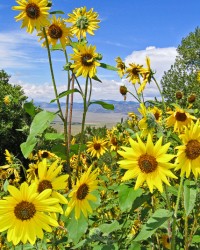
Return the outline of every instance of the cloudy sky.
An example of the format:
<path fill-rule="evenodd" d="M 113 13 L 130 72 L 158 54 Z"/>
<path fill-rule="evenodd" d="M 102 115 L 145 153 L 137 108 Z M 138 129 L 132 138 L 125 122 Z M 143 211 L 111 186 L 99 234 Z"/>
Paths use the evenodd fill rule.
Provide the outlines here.
<path fill-rule="evenodd" d="M 115 59 L 118 55 L 125 61 L 127 65 L 130 63 L 145 64 L 145 59 L 147 55 L 151 58 L 151 68 L 157 72 L 155 76 L 159 83 L 164 71 L 168 70 L 173 63 L 177 54 L 176 49 L 181 42 L 182 38 L 186 37 L 189 33 L 194 31 L 199 24 L 200 20 L 199 12 L 200 6 L 200 0 L 193 0 L 189 2 L 185 0 L 170 0 L 166 1 L 156 0 L 143 0 L 139 1 L 131 0 L 122 1 L 118 0 L 103 1 L 97 0 L 53 0 L 53 5 L 51 11 L 60 10 L 66 12 L 62 17 L 66 18 L 68 13 L 72 12 L 74 8 L 85 6 L 89 9 L 92 8 L 99 13 L 99 17 L 101 21 L 100 28 L 95 32 L 95 36 L 88 36 L 88 42 L 97 47 L 97 52 L 103 54 L 103 58 L 102 62 L 115 66 Z M 10 83 L 15 84 L 20 84 L 23 88 L 26 95 L 31 99 L 38 101 L 49 101 L 54 98 L 54 94 L 52 85 L 47 57 L 47 51 L 41 47 L 36 33 L 28 34 L 25 29 L 20 29 L 22 22 L 16 22 L 14 18 L 19 12 L 11 10 L 11 7 L 18 4 L 14 0 L 0 1 L 0 20 L 1 24 L 0 35 L 0 69 L 4 69 L 11 76 Z M 131 91 L 133 86 L 124 79 L 120 79 L 116 72 L 98 69 L 98 76 L 102 81 L 102 83 L 94 82 L 93 87 L 92 100 L 103 99 L 124 100 L 119 92 L 119 86 L 125 84 Z M 59 93 L 66 90 L 67 80 L 66 72 L 62 70 L 65 62 L 62 52 L 58 51 L 53 53 L 53 64 Z M 144 92 L 145 98 L 151 98 L 159 95 L 154 85 L 150 84 Z M 75 95 L 75 101 L 80 101 L 80 96 Z M 127 100 L 133 100 L 131 96 L 127 96 Z"/>

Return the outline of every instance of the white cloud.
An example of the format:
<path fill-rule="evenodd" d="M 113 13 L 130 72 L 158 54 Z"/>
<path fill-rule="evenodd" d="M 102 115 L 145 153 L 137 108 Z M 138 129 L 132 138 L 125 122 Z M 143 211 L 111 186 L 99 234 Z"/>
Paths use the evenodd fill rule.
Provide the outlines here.
<path fill-rule="evenodd" d="M 126 64 L 131 63 L 143 64 L 145 67 L 145 62 L 146 56 L 149 56 L 151 61 L 151 68 L 156 72 L 155 77 L 159 82 L 164 72 L 167 71 L 174 62 L 177 54 L 175 47 L 161 48 L 149 47 L 144 50 L 134 51 L 129 55 L 125 59 Z M 126 79 L 118 80 L 112 80 L 105 75 L 102 80 L 102 83 L 97 82 L 93 82 L 92 100 L 97 100 L 101 99 L 108 100 L 123 100 L 123 98 L 119 91 L 120 85 L 126 85 L 130 91 L 134 93 L 134 89 L 131 83 L 129 83 Z M 32 84 L 24 81 L 20 81 L 19 78 L 11 81 L 22 86 L 26 95 L 31 99 L 35 101 L 49 101 L 55 98 L 54 93 L 53 87 L 51 83 L 37 84 L 39 83 Z M 159 92 L 155 84 L 151 83 L 152 84 L 147 84 L 144 94 L 145 99 L 152 99 L 155 97 L 159 97 Z M 61 84 L 57 86 L 58 90 L 58 94 L 66 90 L 66 84 Z M 75 92 L 74 99 L 75 102 L 81 102 L 82 100 L 79 94 Z M 134 100 L 129 93 L 127 96 L 128 101 Z M 63 82 L 67 81 L 65 79 Z M 60 100 L 64 101 L 65 99 Z"/>

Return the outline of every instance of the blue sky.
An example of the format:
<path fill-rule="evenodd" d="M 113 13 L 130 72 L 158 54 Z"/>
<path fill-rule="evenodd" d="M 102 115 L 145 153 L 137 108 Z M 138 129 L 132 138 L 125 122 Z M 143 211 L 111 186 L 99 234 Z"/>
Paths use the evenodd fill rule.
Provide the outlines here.
<path fill-rule="evenodd" d="M 199 13 L 200 5 L 200 0 L 192 0 L 189 2 L 185 0 L 142 0 L 138 1 L 130 0 L 123 1 L 115 0 L 106 1 L 94 0 L 53 0 L 53 5 L 51 10 L 61 10 L 65 12 L 64 19 L 74 8 L 86 6 L 88 10 L 92 8 L 99 13 L 99 17 L 101 21 L 100 28 L 95 32 L 95 36 L 88 36 L 88 42 L 96 46 L 99 53 L 103 54 L 103 58 L 102 62 L 110 64 L 115 66 L 115 58 L 119 56 L 128 63 L 134 63 L 145 64 L 145 59 L 146 55 L 150 56 L 152 68 L 157 72 L 156 76 L 159 81 L 164 71 L 168 70 L 173 63 L 176 56 L 176 48 L 181 42 L 182 38 L 186 37 L 191 32 L 193 32 L 200 22 L 200 17 Z M 34 100 L 47 101 L 51 100 L 54 96 L 49 69 L 46 50 L 42 48 L 35 33 L 31 35 L 26 33 L 26 29 L 20 29 L 22 22 L 16 22 L 14 18 L 19 12 L 11 10 L 12 6 L 17 5 L 14 0 L 0 1 L 0 21 L 1 25 L 0 32 L 0 69 L 3 69 L 12 76 L 10 82 L 21 85 L 29 98 Z M 119 93 L 119 86 L 124 84 L 131 89 L 132 86 L 124 79 L 121 80 L 115 72 L 98 69 L 98 75 L 102 82 L 101 84 L 94 82 L 93 87 L 93 99 L 107 99 L 124 100 Z M 56 79 L 59 92 L 64 91 L 66 87 L 66 72 L 62 71 L 65 61 L 61 52 L 54 52 L 53 59 Z M 148 86 L 144 96 L 149 99 L 158 94 L 153 84 Z M 80 97 L 76 96 L 74 101 L 79 101 Z M 133 100 L 129 95 L 127 100 Z"/>

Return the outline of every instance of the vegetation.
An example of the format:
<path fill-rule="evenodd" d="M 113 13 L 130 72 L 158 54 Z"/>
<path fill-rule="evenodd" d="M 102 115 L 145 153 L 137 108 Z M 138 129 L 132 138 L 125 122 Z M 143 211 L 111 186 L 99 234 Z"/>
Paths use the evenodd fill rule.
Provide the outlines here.
<path fill-rule="evenodd" d="M 27 27 L 27 32 L 32 33 L 35 29 L 47 50 L 55 97 L 51 102 L 56 102 L 59 110 L 55 113 L 43 110 L 36 110 L 32 103 L 24 104 L 25 110 L 32 118 L 28 135 L 20 147 L 22 154 L 29 162 L 27 169 L 11 151 L 5 150 L 6 162 L 0 168 L 0 192 L 1 196 L 0 205 L 0 228 L 1 236 L 0 241 L 2 249 L 77 249 L 96 250 L 117 249 L 121 250 L 172 249 L 196 250 L 200 248 L 199 206 L 200 202 L 200 183 L 199 179 L 200 171 L 200 123 L 195 106 L 196 100 L 190 101 L 189 106 L 184 103 L 179 102 L 169 105 L 165 101 L 163 94 L 151 66 L 150 58 L 147 57 L 145 66 L 132 62 L 127 67 L 120 57 L 116 57 L 116 67 L 100 62 L 103 56 L 96 52 L 96 47 L 88 44 L 87 33 L 94 35 L 94 31 L 99 28 L 98 14 L 91 8 L 88 12 L 86 7 L 77 8 L 70 14 L 68 19 L 61 19 L 62 11 L 54 11 L 50 13 L 51 5 L 46 1 L 35 0 L 29 1 L 19 1 L 12 9 L 21 11 L 16 20 L 22 20 L 22 28 Z M 105 127 L 97 129 L 86 127 L 85 121 L 89 105 L 97 104 L 106 109 L 113 110 L 113 105 L 100 101 L 91 101 L 93 80 L 100 81 L 97 72 L 98 67 L 115 71 L 130 82 L 130 89 L 122 85 L 119 90 L 125 99 L 128 92 L 139 104 L 138 113 L 129 112 L 126 121 L 117 124 L 111 130 Z M 66 92 L 58 93 L 50 54 L 62 51 L 66 62 L 64 66 L 68 81 Z M 81 131 L 77 136 L 72 137 L 71 133 L 73 94 L 79 94 L 83 101 L 83 109 Z M 148 103 L 143 99 L 147 84 L 156 83 L 162 99 L 159 103 L 156 99 Z M 57 114 L 63 122 L 63 133 L 47 130 Z M 59 101 L 61 97 L 66 97 L 66 109 L 64 114 Z M 55 141 L 50 151 L 46 149 L 49 141 Z M 67 46 L 73 50 L 73 54 L 68 59 Z M 4 99 L 4 105 L 8 106 L 11 102 L 9 98 Z M 188 65 L 184 70 L 192 73 L 192 66 Z M 176 100 L 181 100 L 182 92 L 176 95 Z M 84 86 L 79 83 L 80 78 L 85 80 Z M 20 167 L 23 171 L 23 179 L 20 171 Z M 65 24 L 70 22 L 70 27 Z"/>

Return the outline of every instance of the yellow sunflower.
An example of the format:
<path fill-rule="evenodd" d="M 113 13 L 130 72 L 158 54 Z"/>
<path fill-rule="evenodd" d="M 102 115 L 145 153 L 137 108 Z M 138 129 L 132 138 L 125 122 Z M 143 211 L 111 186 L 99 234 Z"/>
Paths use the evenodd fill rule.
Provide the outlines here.
<path fill-rule="evenodd" d="M 3 99 L 5 105 L 9 105 L 11 101 L 10 96 L 8 95 L 6 95 Z"/>
<path fill-rule="evenodd" d="M 106 140 L 102 139 L 98 137 L 94 136 L 92 141 L 87 142 L 87 152 L 91 154 L 92 157 L 96 157 L 98 158 L 104 154 L 107 150 L 107 146 L 106 148 L 107 143 Z"/>
<path fill-rule="evenodd" d="M 49 14 L 48 11 L 51 8 L 46 6 L 48 6 L 48 0 L 17 0 L 16 2 L 20 5 L 18 6 L 13 6 L 12 9 L 14 10 L 21 11 L 21 13 L 15 17 L 16 21 L 18 21 L 22 20 L 22 24 L 21 28 L 27 27 L 27 32 L 32 33 L 35 28 L 38 31 L 43 27 L 47 26 L 49 24 L 48 17 Z"/>
<path fill-rule="evenodd" d="M 200 173 L 200 127 L 199 120 L 195 123 L 192 122 L 190 127 L 185 129 L 185 133 L 179 136 L 181 139 L 183 143 L 183 145 L 175 147 L 178 149 L 177 157 L 175 162 L 177 165 L 175 169 L 176 170 L 181 170 L 181 177 L 185 172 L 186 174 L 187 179 L 192 171 L 196 179 Z"/>
<path fill-rule="evenodd" d="M 58 199 L 61 204 L 65 204 L 67 203 L 67 199 L 61 194 L 56 191 L 60 190 L 64 190 L 68 184 L 67 182 L 68 176 L 69 178 L 68 174 L 63 174 L 59 176 L 57 175 L 61 174 L 62 169 L 62 165 L 59 165 L 59 164 L 58 160 L 54 161 L 49 167 L 45 158 L 44 160 L 38 163 L 38 177 L 35 178 L 34 182 L 35 182 L 37 186 L 37 190 L 40 194 L 43 190 L 47 189 L 51 189 L 53 191 L 52 192 L 51 196 Z"/>
<path fill-rule="evenodd" d="M 95 195 L 91 193 L 98 188 L 98 180 L 96 180 L 98 174 L 97 169 L 92 172 L 91 173 L 92 166 L 87 170 L 89 171 L 85 172 L 77 182 L 68 196 L 71 198 L 68 204 L 65 214 L 67 216 L 71 213 L 74 208 L 75 210 L 75 219 L 79 219 L 81 213 L 81 211 L 86 218 L 89 214 L 87 213 L 92 213 L 92 209 L 90 203 L 90 201 L 96 201 L 97 199 Z"/>
<path fill-rule="evenodd" d="M 76 76 L 80 76 L 81 74 L 83 77 L 87 77 L 89 76 L 91 78 L 95 76 L 97 71 L 96 67 L 100 65 L 101 64 L 97 61 L 98 55 L 99 54 L 94 51 L 96 51 L 96 47 L 91 45 L 88 46 L 84 44 L 85 45 L 81 44 L 76 47 L 78 48 L 73 48 L 74 52 L 74 54 L 71 54 L 71 59 L 74 60 L 74 64 L 71 65 L 71 68 L 73 68 L 76 74 Z"/>
<path fill-rule="evenodd" d="M 66 45 L 69 44 L 70 40 L 70 36 L 71 38 L 72 36 L 70 28 L 66 27 L 65 23 L 63 22 L 65 21 L 60 18 L 56 18 L 56 17 L 54 14 L 53 16 L 50 22 L 51 22 L 49 26 L 46 29 L 46 31 L 48 42 L 50 45 L 55 46 L 59 40 L 61 44 L 63 49 L 65 49 Z M 44 34 L 42 31 L 38 33 L 38 36 L 40 36 L 40 40 L 45 39 Z M 43 46 L 46 46 L 46 44 L 44 41 Z"/>
<path fill-rule="evenodd" d="M 145 145 L 142 141 L 138 135 L 137 136 L 138 143 L 131 138 L 129 140 L 131 147 L 122 147 L 123 151 L 118 151 L 119 154 L 124 157 L 124 160 L 120 160 L 119 163 L 121 168 L 128 169 L 122 179 L 123 181 L 127 180 L 138 177 L 137 178 L 135 186 L 135 189 L 137 189 L 146 181 L 151 193 L 153 190 L 154 186 L 161 192 L 163 192 L 163 188 L 162 181 L 168 185 L 170 185 L 167 177 L 178 178 L 169 170 L 175 166 L 171 163 L 168 162 L 173 159 L 174 155 L 166 153 L 170 145 L 170 142 L 162 146 L 162 137 L 157 141 L 155 145 L 153 144 L 151 136 L 149 134 Z"/>
<path fill-rule="evenodd" d="M 117 62 L 117 66 L 116 66 L 118 70 L 119 71 L 117 71 L 121 79 L 123 76 L 124 76 L 126 67 L 125 64 L 120 57 L 118 57 L 114 60 Z"/>
<path fill-rule="evenodd" d="M 14 186 L 8 185 L 8 190 L 11 196 L 4 197 L 0 202 L 0 232 L 7 231 L 7 238 L 8 242 L 12 241 L 14 245 L 17 245 L 21 240 L 24 245 L 28 241 L 32 244 L 34 244 L 37 238 L 42 239 L 44 235 L 43 230 L 48 232 L 52 232 L 51 226 L 58 227 L 58 222 L 46 214 L 46 212 L 60 212 L 60 209 L 56 207 L 58 200 L 54 198 L 48 198 L 52 194 L 50 189 L 44 191 L 39 194 L 37 192 L 35 183 L 29 186 L 25 182 L 21 184 L 20 189 L 18 189 Z"/>
<path fill-rule="evenodd" d="M 196 117 L 191 115 L 183 109 L 176 106 L 175 111 L 172 111 L 166 112 L 171 115 L 167 118 L 166 122 L 166 126 L 169 127 L 174 127 L 174 132 L 178 132 L 182 133 L 185 128 L 185 126 L 187 126 L 191 124 L 192 120 L 196 120 Z"/>
<path fill-rule="evenodd" d="M 127 76 L 125 77 L 129 79 L 128 80 L 134 84 L 139 83 L 140 83 L 140 72 L 142 68 L 142 65 L 138 65 L 138 64 L 137 64 L 132 63 L 128 65 L 130 66 L 126 69 Z"/>
<path fill-rule="evenodd" d="M 149 109 L 149 112 L 153 114 L 155 118 L 155 119 L 157 122 L 161 122 L 162 118 L 162 110 L 158 108 L 155 106 L 154 107 Z"/>
<path fill-rule="evenodd" d="M 76 8 L 73 12 L 73 13 L 68 14 L 69 18 L 64 21 L 71 23 L 72 24 L 71 29 L 72 33 L 77 36 L 78 39 L 82 38 L 86 38 L 86 33 L 89 33 L 90 35 L 94 35 L 94 33 L 93 31 L 99 28 L 98 23 L 101 21 L 96 18 L 98 18 L 98 14 L 97 12 L 93 12 L 93 8 L 91 8 L 88 12 L 85 6 L 80 8 Z"/>
<path fill-rule="evenodd" d="M 150 58 L 148 57 L 146 57 L 146 60 L 147 68 L 142 68 L 140 69 L 140 73 L 143 79 L 143 80 L 140 86 L 137 91 L 139 95 L 145 88 L 147 83 L 150 83 L 153 73 L 150 66 Z"/>
<path fill-rule="evenodd" d="M 14 157 L 6 148 L 5 152 L 5 156 L 7 163 L 12 164 L 14 159 Z"/>

